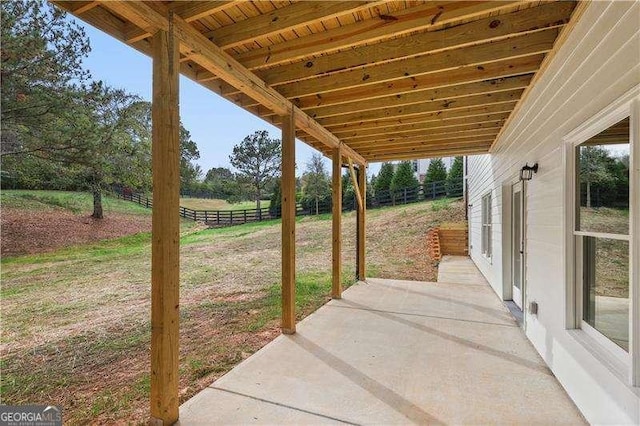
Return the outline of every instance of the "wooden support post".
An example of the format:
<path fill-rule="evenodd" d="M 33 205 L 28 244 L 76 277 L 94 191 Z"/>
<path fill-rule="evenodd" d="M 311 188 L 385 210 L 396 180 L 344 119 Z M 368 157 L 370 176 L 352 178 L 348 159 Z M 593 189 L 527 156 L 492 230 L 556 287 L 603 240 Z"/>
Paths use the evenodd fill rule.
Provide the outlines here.
<path fill-rule="evenodd" d="M 295 189 L 296 185 L 295 172 L 295 123 L 292 111 L 289 115 L 282 117 L 282 176 L 281 180 L 282 190 L 281 213 L 282 219 L 282 320 L 281 329 L 284 334 L 294 334 L 296 329 L 295 308 L 295 218 L 296 208 Z"/>
<path fill-rule="evenodd" d="M 349 166 L 350 175 L 351 177 L 357 202 L 360 209 L 364 208 L 363 207 L 363 200 L 359 186 L 358 179 L 356 176 L 356 173 L 353 164 L 352 160 L 349 158 L 348 162 Z"/>
<path fill-rule="evenodd" d="M 153 200 L 152 223 L 152 265 L 151 324 L 152 328 L 151 347 L 151 372 L 150 385 L 151 423 L 167 425 L 177 423 L 179 412 L 179 370 L 179 256 L 180 218 L 179 193 L 180 189 L 179 102 L 179 46 L 170 27 L 168 31 L 159 30 L 153 37 L 152 43 L 153 55 L 152 141 Z"/>
<path fill-rule="evenodd" d="M 366 169 L 363 165 L 358 168 L 358 185 L 361 192 L 362 204 L 361 208 L 357 212 L 357 272 L 357 278 L 360 282 L 366 280 L 366 258 L 365 254 L 366 238 Z"/>
<path fill-rule="evenodd" d="M 332 165 L 332 299 L 340 299 L 342 295 L 341 270 L 341 247 L 342 243 L 341 236 L 342 193 L 342 181 L 341 177 L 342 169 L 342 156 L 341 147 L 333 148 Z"/>

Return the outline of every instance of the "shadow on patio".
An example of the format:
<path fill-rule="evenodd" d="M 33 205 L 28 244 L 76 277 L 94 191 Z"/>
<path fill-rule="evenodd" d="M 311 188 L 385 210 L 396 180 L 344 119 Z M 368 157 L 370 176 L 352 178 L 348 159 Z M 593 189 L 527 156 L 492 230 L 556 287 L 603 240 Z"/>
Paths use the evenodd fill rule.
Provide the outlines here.
<path fill-rule="evenodd" d="M 333 300 L 300 323 L 296 335 L 282 335 L 183 405 L 180 411 L 181 424 L 296 423 L 406 424 L 553 423 L 584 423 L 583 418 L 525 337 L 522 331 L 486 283 L 473 273 L 474 266 L 468 259 L 461 259 L 454 264 L 443 262 L 442 268 L 469 269 L 462 283 L 433 283 L 372 279 L 354 286 L 344 292 L 342 300 Z"/>

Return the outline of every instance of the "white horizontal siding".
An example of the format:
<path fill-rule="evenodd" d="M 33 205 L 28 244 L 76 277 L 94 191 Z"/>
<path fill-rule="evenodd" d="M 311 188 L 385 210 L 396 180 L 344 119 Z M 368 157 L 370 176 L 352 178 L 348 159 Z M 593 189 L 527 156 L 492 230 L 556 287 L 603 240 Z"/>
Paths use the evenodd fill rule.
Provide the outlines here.
<path fill-rule="evenodd" d="M 593 357 L 565 328 L 566 286 L 563 268 L 564 262 L 563 188 L 564 182 L 562 138 L 632 88 L 640 83 L 640 3 L 631 1 L 592 2 L 543 75 L 532 89 L 521 107 L 499 139 L 491 155 L 473 156 L 468 159 L 469 213 L 471 256 L 499 296 L 510 296 L 502 290 L 510 286 L 510 277 L 505 276 L 501 246 L 509 233 L 502 230 L 503 188 L 514 180 L 525 163 L 539 163 L 539 171 L 526 186 L 526 270 L 527 300 L 539 302 L 538 317 L 527 317 L 527 335 L 587 418 L 592 423 L 640 423 L 640 389 L 630 388 Z M 493 257 L 490 263 L 482 256 L 480 247 L 481 197 L 488 192 L 492 192 L 493 214 Z"/>

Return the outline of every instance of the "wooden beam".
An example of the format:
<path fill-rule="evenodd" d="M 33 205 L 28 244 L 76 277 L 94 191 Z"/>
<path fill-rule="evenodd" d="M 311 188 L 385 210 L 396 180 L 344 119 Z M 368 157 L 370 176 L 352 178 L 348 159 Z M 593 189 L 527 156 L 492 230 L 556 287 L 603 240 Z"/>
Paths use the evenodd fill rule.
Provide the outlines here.
<path fill-rule="evenodd" d="M 150 390 L 151 416 L 153 423 L 172 424 L 178 420 L 179 396 L 179 276 L 180 269 L 179 256 L 180 221 L 179 211 L 180 177 L 179 106 L 179 62 L 178 41 L 171 32 L 161 30 L 154 35 L 152 45 L 153 53 L 152 145 L 153 197 L 154 208 L 152 214 L 151 331 L 151 367 Z"/>
<path fill-rule="evenodd" d="M 171 22 L 177 38 L 189 49 L 194 52 L 192 56 L 193 61 L 215 74 L 244 93 L 279 115 L 289 115 L 293 109 L 296 122 L 295 126 L 303 130 L 331 148 L 338 146 L 341 142 L 337 138 L 311 118 L 292 104 L 273 88 L 268 87 L 265 83 L 200 33 L 183 19 L 172 13 L 170 20 L 168 10 L 161 3 L 148 3 L 140 1 L 129 1 L 119 0 L 103 3 L 113 10 L 135 23 L 150 29 L 155 28 L 166 30 Z M 365 159 L 345 145 L 343 149 L 344 154 L 359 164 L 366 164 Z"/>
<path fill-rule="evenodd" d="M 489 80 L 425 90 L 418 90 L 402 94 L 383 97 L 360 102 L 353 102 L 336 105 L 311 108 L 306 109 L 305 112 L 315 119 L 353 113 L 422 103 L 463 97 L 526 88 L 532 79 L 533 73 L 511 77 Z"/>
<path fill-rule="evenodd" d="M 282 175 L 281 182 L 282 198 L 281 202 L 282 232 L 282 320 L 281 329 L 284 334 L 293 334 L 296 330 L 295 307 L 295 273 L 296 260 L 295 237 L 295 217 L 296 211 L 295 186 L 295 120 L 292 112 L 283 117 L 282 134 Z"/>
<path fill-rule="evenodd" d="M 373 162 L 409 160 L 450 156 L 457 156 L 483 154 L 487 153 L 491 142 L 485 142 L 482 146 L 444 149 L 428 150 L 413 151 L 409 153 L 405 152 L 390 153 L 384 154 L 374 154 L 366 157 L 369 162 Z"/>
<path fill-rule="evenodd" d="M 481 130 L 498 130 L 502 127 L 504 120 L 499 121 L 493 121 L 473 123 L 468 123 L 457 126 L 453 126 L 436 128 L 399 129 L 393 130 L 390 129 L 386 132 L 375 135 L 365 135 L 353 137 L 343 137 L 344 142 L 348 141 L 353 148 L 357 149 L 355 144 L 365 142 L 370 142 L 386 140 L 390 138 L 395 138 L 399 140 L 403 138 L 421 136 L 426 137 L 430 137 L 438 135 L 463 135 L 469 132 Z"/>
<path fill-rule="evenodd" d="M 502 123 L 508 116 L 510 112 L 500 112 L 496 113 L 459 118 L 453 118 L 434 121 L 426 121 L 418 120 L 414 123 L 404 123 L 392 125 L 373 127 L 362 129 L 357 127 L 336 129 L 335 134 L 343 140 L 348 141 L 354 138 L 367 137 L 377 137 L 381 135 L 392 134 L 399 134 L 421 130 L 428 131 L 433 130 L 434 132 L 443 131 L 449 128 L 456 128 L 460 126 L 478 126 L 479 129 L 487 126 L 492 128 L 494 123 Z"/>
<path fill-rule="evenodd" d="M 396 117 L 402 118 L 429 113 L 448 111 L 481 106 L 515 102 L 519 99 L 524 89 L 518 89 L 509 91 L 477 95 L 444 100 L 391 108 L 382 109 L 322 118 L 318 120 L 323 126 L 332 126 L 351 123 L 359 123 L 381 119 L 381 118 L 388 119 Z"/>
<path fill-rule="evenodd" d="M 339 131 L 343 129 L 358 130 L 376 128 L 387 126 L 404 125 L 408 124 L 432 122 L 440 123 L 447 119 L 484 116 L 488 114 L 511 112 L 516 102 L 509 103 L 502 103 L 485 106 L 479 106 L 441 112 L 434 112 L 408 117 L 404 117 L 388 119 L 382 118 L 378 120 L 359 123 L 351 123 L 331 126 L 332 130 Z"/>
<path fill-rule="evenodd" d="M 538 69 L 544 55 L 539 54 L 521 58 L 504 60 L 481 65 L 471 65 L 452 70 L 411 77 L 391 82 L 386 82 L 354 88 L 346 89 L 315 95 L 293 98 L 293 102 L 300 108 L 305 108 L 311 106 L 319 106 L 334 105 L 357 101 L 361 102 L 367 100 L 395 95 L 399 95 L 417 90 L 424 90 L 476 82 L 493 79 L 533 73 Z"/>
<path fill-rule="evenodd" d="M 176 14 L 188 22 L 192 22 L 223 10 L 236 4 L 235 1 L 177 1 L 171 4 L 170 9 Z M 127 42 L 131 43 L 137 41 L 145 39 L 151 36 L 150 32 L 144 30 L 136 26 L 128 28 L 127 35 Z"/>
<path fill-rule="evenodd" d="M 355 170 L 353 164 L 353 162 L 349 159 L 348 163 L 349 165 L 349 170 L 356 198 L 358 205 L 358 207 L 361 211 L 364 207 L 362 194 L 360 190 L 358 181 Z"/>
<path fill-rule="evenodd" d="M 564 25 L 569 19 L 575 3 L 565 1 L 540 5 L 533 10 L 527 9 L 499 16 L 493 16 L 440 30 L 423 32 L 406 37 L 397 38 L 313 58 L 257 71 L 257 75 L 270 85 L 275 85 L 342 71 L 350 68 L 391 61 L 458 48 L 465 47 L 526 33 L 539 31 L 545 28 L 555 28 Z"/>
<path fill-rule="evenodd" d="M 274 45 L 252 50 L 236 55 L 236 59 L 250 69 L 270 66 L 295 60 L 299 60 L 319 54 L 325 54 L 353 46 L 361 45 L 395 37 L 425 29 L 438 29 L 464 18 L 470 19 L 479 16 L 487 16 L 491 13 L 513 7 L 520 2 L 514 1 L 461 2 L 434 1 L 426 4 L 405 9 L 389 14 L 379 14 L 373 19 L 362 20 L 352 24 L 338 27 L 307 36 L 293 39 Z"/>
<path fill-rule="evenodd" d="M 358 179 L 359 187 L 361 191 L 363 204 L 362 208 L 357 211 L 356 228 L 357 272 L 357 279 L 360 281 L 366 281 L 366 254 L 365 250 L 366 244 L 366 196 L 367 192 L 366 185 L 367 184 L 366 169 L 364 166 L 358 167 Z"/>
<path fill-rule="evenodd" d="M 385 144 L 379 143 L 361 146 L 359 150 L 364 156 L 369 156 L 372 154 L 380 154 L 398 151 L 405 151 L 408 153 L 418 150 L 454 147 L 462 147 L 470 145 L 478 144 L 495 139 L 498 132 L 496 131 L 487 134 L 470 137 L 451 139 L 444 137 L 440 139 L 425 140 L 417 138 L 417 139 Z"/>
<path fill-rule="evenodd" d="M 341 299 L 342 295 L 342 284 L 341 279 L 342 275 L 341 254 L 342 239 L 341 232 L 342 200 L 342 157 L 341 146 L 333 148 L 332 159 L 332 290 L 331 295 L 333 299 Z"/>
<path fill-rule="evenodd" d="M 426 55 L 419 56 L 403 60 L 361 67 L 334 74 L 325 75 L 310 79 L 283 84 L 277 87 L 278 92 L 287 98 L 292 98 L 332 92 L 399 80 L 446 71 L 453 71 L 464 66 L 482 66 L 496 61 L 511 60 L 528 56 L 545 53 L 551 50 L 558 33 L 556 28 L 499 41 Z"/>
<path fill-rule="evenodd" d="M 79 2 L 75 2 L 73 10 L 73 13 L 79 15 L 84 13 L 98 6 L 98 1 L 83 1 Z"/>
<path fill-rule="evenodd" d="M 305 1 L 287 6 L 213 30 L 205 34 L 207 38 L 212 39 L 215 44 L 224 49 L 229 49 L 250 42 L 272 36 L 284 31 L 307 25 L 313 25 L 322 21 L 352 13 L 375 6 L 384 2 L 378 1 L 317 2 Z"/>
<path fill-rule="evenodd" d="M 467 140 L 473 138 L 484 138 L 488 136 L 494 136 L 498 134 L 501 128 L 500 126 L 483 129 L 474 129 L 461 132 L 454 132 L 448 133 L 444 132 L 437 134 L 394 135 L 392 134 L 382 137 L 374 139 L 362 139 L 354 143 L 354 149 L 361 150 L 370 147 L 376 147 L 399 146 L 418 143 L 429 143 L 432 141 L 450 141 Z"/>

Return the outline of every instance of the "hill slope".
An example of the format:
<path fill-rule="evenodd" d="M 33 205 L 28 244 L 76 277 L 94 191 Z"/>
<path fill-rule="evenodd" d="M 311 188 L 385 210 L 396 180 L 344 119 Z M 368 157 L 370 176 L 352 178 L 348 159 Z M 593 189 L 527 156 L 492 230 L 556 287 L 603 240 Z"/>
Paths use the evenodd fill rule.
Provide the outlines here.
<path fill-rule="evenodd" d="M 3 330 L 1 344 L 3 356 L 2 395 L 6 404 L 17 404 L 40 400 L 63 405 L 68 423 L 99 422 L 143 422 L 147 416 L 150 290 L 150 234 L 141 234 L 64 249 L 44 254 L 2 259 Z M 188 398 L 276 336 L 280 309 L 280 222 L 263 222 L 222 229 L 184 230 L 181 244 L 181 399 Z M 440 201 L 369 211 L 367 238 L 368 275 L 406 279 L 435 280 L 435 270 L 424 254 L 426 229 L 443 221 L 461 220 L 464 216 L 463 203 Z M 329 215 L 300 218 L 297 230 L 297 311 L 300 319 L 327 301 L 331 283 L 331 223 Z M 344 216 L 343 240 L 344 284 L 352 284 L 355 267 L 355 215 L 352 211 Z"/>

